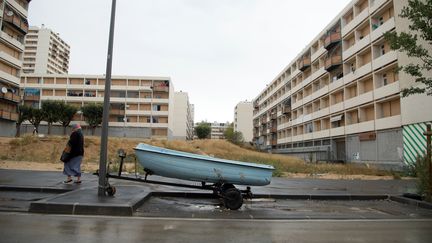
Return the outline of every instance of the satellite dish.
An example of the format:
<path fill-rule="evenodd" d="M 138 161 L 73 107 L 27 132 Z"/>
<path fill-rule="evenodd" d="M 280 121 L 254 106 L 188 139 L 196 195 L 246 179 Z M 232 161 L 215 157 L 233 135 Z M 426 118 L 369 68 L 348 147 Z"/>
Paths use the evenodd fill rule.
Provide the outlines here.
<path fill-rule="evenodd" d="M 2 87 L 1 90 L 2 93 L 5 94 L 9 91 L 7 89 L 6 87 Z"/>
<path fill-rule="evenodd" d="M 13 11 L 9 11 L 11 10 L 7 11 L 6 15 L 10 17 L 14 15 Z"/>

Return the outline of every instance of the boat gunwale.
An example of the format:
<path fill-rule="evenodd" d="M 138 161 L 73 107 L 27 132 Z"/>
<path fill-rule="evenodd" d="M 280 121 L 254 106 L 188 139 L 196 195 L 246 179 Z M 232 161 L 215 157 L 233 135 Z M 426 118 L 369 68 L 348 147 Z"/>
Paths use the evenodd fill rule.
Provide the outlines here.
<path fill-rule="evenodd" d="M 275 170 L 274 166 L 270 165 L 262 164 L 258 164 L 250 162 L 238 161 L 229 160 L 209 157 L 209 158 L 204 157 L 200 158 L 190 157 L 185 155 L 179 154 L 175 154 L 171 153 L 168 151 L 156 151 L 148 150 L 136 147 L 133 149 L 136 150 L 158 154 L 173 156 L 191 159 L 198 160 L 207 160 L 205 161 L 215 162 L 223 164 L 228 164 L 241 166 L 253 168 L 271 170 Z M 178 151 L 183 153 L 187 153 L 189 152 Z M 162 149 L 166 150 L 170 150 L 168 149 L 162 148 Z M 147 145 L 150 146 L 155 147 L 157 146 Z M 189 154 L 196 155 L 192 153 L 191 153 Z"/>

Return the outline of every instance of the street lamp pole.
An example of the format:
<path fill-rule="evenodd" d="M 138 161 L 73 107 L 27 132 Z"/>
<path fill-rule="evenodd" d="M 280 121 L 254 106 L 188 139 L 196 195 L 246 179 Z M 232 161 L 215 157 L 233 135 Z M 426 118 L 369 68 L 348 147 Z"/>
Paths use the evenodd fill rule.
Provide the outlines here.
<path fill-rule="evenodd" d="M 114 30 L 115 18 L 116 0 L 112 0 L 111 16 L 110 25 L 109 37 L 108 50 L 106 70 L 105 85 L 103 111 L 102 129 L 101 136 L 100 156 L 99 173 L 98 196 L 105 196 L 105 191 L 108 184 L 106 175 L 107 171 L 107 154 L 108 132 L 109 106 L 110 100 L 111 81 L 112 61 Z"/>

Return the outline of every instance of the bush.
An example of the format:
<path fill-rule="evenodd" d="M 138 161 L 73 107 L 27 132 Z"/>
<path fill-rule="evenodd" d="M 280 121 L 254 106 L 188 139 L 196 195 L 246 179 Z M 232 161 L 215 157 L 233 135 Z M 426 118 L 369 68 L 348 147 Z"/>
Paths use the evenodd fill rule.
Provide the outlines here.
<path fill-rule="evenodd" d="M 417 183 L 417 193 L 423 197 L 428 194 L 428 193 L 430 189 L 429 184 L 429 171 L 428 162 L 426 158 L 426 156 L 422 157 L 418 157 L 416 161 L 415 168 L 416 174 L 418 178 Z"/>

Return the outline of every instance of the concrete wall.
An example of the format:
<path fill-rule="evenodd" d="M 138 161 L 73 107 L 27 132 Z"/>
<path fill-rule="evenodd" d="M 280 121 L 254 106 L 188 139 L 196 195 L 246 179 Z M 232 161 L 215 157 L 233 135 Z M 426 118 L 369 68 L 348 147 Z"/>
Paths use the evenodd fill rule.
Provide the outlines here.
<path fill-rule="evenodd" d="M 358 135 L 351 135 L 346 138 L 346 157 L 347 162 L 360 163 L 367 163 L 374 164 L 379 167 L 395 169 L 400 169 L 404 166 L 403 161 L 403 146 L 402 129 L 398 128 L 396 129 L 377 131 L 375 140 L 360 141 Z"/>
<path fill-rule="evenodd" d="M 0 120 L 0 136 L 11 137 L 15 136 L 16 131 L 15 130 L 15 122 L 8 121 L 4 120 Z"/>
<path fill-rule="evenodd" d="M 117 137 L 140 138 L 151 138 L 151 132 L 150 128 L 146 128 L 126 127 L 127 128 L 119 127 L 109 127 L 108 131 L 109 137 Z M 28 133 L 33 133 L 33 125 L 21 125 L 21 134 Z M 52 130 L 51 135 L 63 135 L 63 127 L 59 126 L 52 126 Z M 48 129 L 48 125 L 39 125 L 39 134 L 47 134 Z M 91 135 L 91 130 L 87 127 L 83 127 L 83 131 L 84 135 Z M 95 130 L 94 136 L 101 136 L 101 127 L 97 127 Z M 71 131 L 71 128 L 67 128 L 67 135 L 69 135 Z"/>

